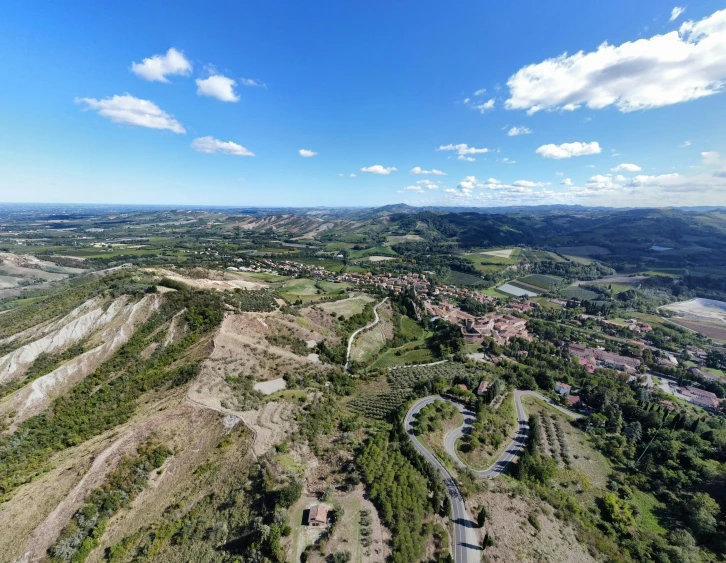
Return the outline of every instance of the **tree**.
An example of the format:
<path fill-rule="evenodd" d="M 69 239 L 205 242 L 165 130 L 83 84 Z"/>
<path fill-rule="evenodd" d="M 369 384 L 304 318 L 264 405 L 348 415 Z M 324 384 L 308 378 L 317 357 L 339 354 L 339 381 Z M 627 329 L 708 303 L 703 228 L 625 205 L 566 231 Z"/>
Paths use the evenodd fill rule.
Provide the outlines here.
<path fill-rule="evenodd" d="M 625 436 L 632 441 L 637 442 L 641 440 L 642 436 L 642 428 L 640 422 L 636 421 L 630 423 L 625 427 L 624 432 Z"/>
<path fill-rule="evenodd" d="M 487 514 L 486 507 L 482 506 L 479 511 L 477 517 L 477 522 L 479 527 L 482 528 L 484 525 L 486 520 Z"/>
<path fill-rule="evenodd" d="M 717 523 L 716 516 L 720 513 L 720 508 L 718 504 L 708 493 L 698 492 L 693 495 L 689 502 L 687 502 L 688 520 L 692 530 L 696 536 L 712 534 L 716 529 Z"/>

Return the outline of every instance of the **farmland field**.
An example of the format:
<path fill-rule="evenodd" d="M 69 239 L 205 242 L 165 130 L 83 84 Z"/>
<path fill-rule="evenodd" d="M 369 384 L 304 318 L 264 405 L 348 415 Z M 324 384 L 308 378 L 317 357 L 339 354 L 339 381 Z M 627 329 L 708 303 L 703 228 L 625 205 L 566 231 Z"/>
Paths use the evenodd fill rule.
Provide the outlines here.
<path fill-rule="evenodd" d="M 722 341 L 726 341 L 726 326 L 723 325 L 719 326 L 713 324 L 695 320 L 687 320 L 679 318 L 671 318 L 669 321 L 680 326 L 705 335 L 716 340 Z"/>
<path fill-rule="evenodd" d="M 374 369 L 405 365 L 430 363 L 436 361 L 428 348 L 416 349 L 413 347 L 421 343 L 410 343 L 401 347 L 394 349 L 390 349 L 384 352 L 370 367 Z M 400 351 L 401 355 L 396 354 Z"/>
<path fill-rule="evenodd" d="M 572 298 L 582 300 L 593 300 L 598 298 L 600 296 L 598 294 L 592 291 L 574 285 L 568 287 L 561 290 L 560 291 L 561 296 L 568 299 Z"/>
<path fill-rule="evenodd" d="M 475 286 L 480 287 L 486 285 L 486 283 L 481 277 L 466 273 L 454 270 L 450 270 L 444 281 L 449 284 L 465 286 Z"/>
<path fill-rule="evenodd" d="M 533 274 L 517 280 L 529 285 L 539 287 L 543 289 L 548 290 L 554 286 L 562 282 L 562 278 L 557 276 L 537 274 Z"/>
<path fill-rule="evenodd" d="M 315 281 L 310 279 L 291 279 L 285 283 L 282 289 L 283 292 L 294 296 L 309 296 L 318 294 L 318 290 L 315 286 Z"/>
<path fill-rule="evenodd" d="M 373 297 L 363 294 L 359 294 L 349 298 L 336 301 L 326 302 L 320 304 L 319 307 L 327 312 L 336 313 L 336 315 L 342 315 L 347 318 L 355 314 L 362 312 L 366 304 L 374 301 Z"/>
<path fill-rule="evenodd" d="M 489 251 L 481 252 L 482 255 L 488 256 L 492 256 L 502 258 L 511 258 L 512 252 L 513 254 L 514 249 L 508 248 L 510 249 L 493 250 Z"/>

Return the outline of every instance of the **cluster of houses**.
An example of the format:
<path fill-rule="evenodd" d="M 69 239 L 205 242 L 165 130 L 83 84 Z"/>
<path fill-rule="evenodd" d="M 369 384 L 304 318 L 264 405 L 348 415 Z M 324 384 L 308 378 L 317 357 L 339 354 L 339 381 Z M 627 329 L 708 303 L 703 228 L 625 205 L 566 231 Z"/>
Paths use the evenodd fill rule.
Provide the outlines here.
<path fill-rule="evenodd" d="M 626 322 L 626 327 L 633 332 L 639 334 L 644 334 L 653 330 L 651 325 L 633 318 L 624 321 Z M 609 326 L 617 329 L 622 328 L 621 324 L 606 320 L 602 320 L 601 323 L 605 326 Z"/>
<path fill-rule="evenodd" d="M 492 337 L 497 344 L 502 345 L 517 337 L 532 340 L 526 328 L 527 320 L 510 314 L 493 314 L 477 317 L 465 312 L 449 303 L 437 305 L 426 301 L 425 310 L 434 318 L 441 318 L 453 324 L 460 325 L 463 339 L 468 344 L 480 344 L 484 342 L 485 337 Z"/>
<path fill-rule="evenodd" d="M 641 364 L 640 359 L 624 356 L 598 348 L 594 348 L 574 343 L 568 344 L 568 350 L 571 355 L 577 357 L 580 364 L 584 366 L 589 373 L 593 373 L 596 368 L 600 367 L 616 369 L 632 375 L 636 374 Z"/>
<path fill-rule="evenodd" d="M 679 389 L 681 395 L 692 404 L 708 409 L 715 410 L 719 409 L 721 401 L 716 394 L 700 388 L 691 386 L 687 386 Z"/>
<path fill-rule="evenodd" d="M 555 390 L 557 393 L 566 397 L 567 403 L 570 408 L 577 408 L 581 406 L 581 400 L 579 396 L 571 394 L 572 390 L 572 386 L 563 382 L 557 381 L 555 386 Z"/>

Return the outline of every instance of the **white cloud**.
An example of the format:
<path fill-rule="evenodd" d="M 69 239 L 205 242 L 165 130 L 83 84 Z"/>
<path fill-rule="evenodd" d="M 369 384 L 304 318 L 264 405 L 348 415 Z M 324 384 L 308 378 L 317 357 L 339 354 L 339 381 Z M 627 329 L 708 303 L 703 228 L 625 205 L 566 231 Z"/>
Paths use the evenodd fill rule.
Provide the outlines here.
<path fill-rule="evenodd" d="M 397 171 L 396 167 L 385 167 L 381 165 L 377 164 L 369 167 L 365 167 L 360 169 L 361 172 L 365 172 L 370 173 L 381 175 L 388 175 L 392 172 Z"/>
<path fill-rule="evenodd" d="M 412 191 L 420 193 L 424 193 L 424 191 L 422 187 L 414 185 L 410 185 L 403 188 L 398 192 L 401 193 L 407 191 Z"/>
<path fill-rule="evenodd" d="M 211 136 L 206 136 L 195 139 L 191 145 L 196 151 L 209 154 L 218 153 L 237 156 L 255 156 L 254 154 L 243 146 L 231 141 L 221 141 Z"/>
<path fill-rule="evenodd" d="M 565 178 L 559 183 L 562 185 L 568 186 L 572 186 L 573 185 L 573 181 L 569 178 Z"/>
<path fill-rule="evenodd" d="M 241 85 L 248 87 L 259 87 L 266 88 L 266 84 L 262 81 L 258 79 L 243 78 L 239 78 Z"/>
<path fill-rule="evenodd" d="M 440 182 L 436 182 L 427 179 L 417 180 L 416 184 L 424 188 L 431 190 L 437 189 L 442 186 L 440 186 Z"/>
<path fill-rule="evenodd" d="M 502 192 L 524 194 L 529 194 L 533 193 L 532 188 L 543 187 L 549 185 L 549 183 L 539 182 L 534 182 L 526 180 L 520 180 L 507 184 L 495 178 L 491 178 L 481 181 L 474 176 L 466 176 L 457 186 L 457 190 L 462 193 L 469 194 L 475 189 Z"/>
<path fill-rule="evenodd" d="M 677 19 L 685 10 L 685 8 L 676 6 L 672 10 L 670 18 L 669 17 L 669 22 L 671 22 Z"/>
<path fill-rule="evenodd" d="M 705 152 L 701 152 L 701 156 L 704 164 L 718 164 L 720 161 L 720 156 L 718 152 L 714 151 L 707 151 Z"/>
<path fill-rule="evenodd" d="M 300 149 L 298 152 L 300 156 L 307 158 L 313 157 L 317 155 L 318 153 L 311 150 L 305 149 Z"/>
<path fill-rule="evenodd" d="M 235 80 L 221 75 L 216 74 L 204 79 L 197 79 L 196 83 L 198 87 L 197 94 L 203 96 L 213 97 L 226 102 L 236 102 L 240 100 L 239 96 L 235 93 L 234 88 L 236 84 Z"/>
<path fill-rule="evenodd" d="M 445 176 L 446 173 L 437 169 L 425 170 L 418 166 L 416 166 L 410 170 L 410 174 L 422 175 L 420 174 L 426 175 L 430 174 L 434 175 Z"/>
<path fill-rule="evenodd" d="M 491 110 L 495 107 L 495 100 L 492 98 L 487 101 L 480 104 L 470 104 L 470 108 L 478 110 L 483 114 Z"/>
<path fill-rule="evenodd" d="M 527 127 L 526 126 L 518 127 L 517 128 L 516 126 L 511 128 L 508 132 L 508 136 L 514 136 L 530 134 L 533 132 Z"/>
<path fill-rule="evenodd" d="M 690 147 L 692 143 L 690 140 L 686 140 L 682 145 L 680 145 L 681 148 L 685 148 Z"/>
<path fill-rule="evenodd" d="M 714 196 L 721 196 L 726 188 L 726 172 L 717 170 L 716 172 L 699 174 L 694 176 L 686 176 L 676 173 L 672 173 L 657 175 L 640 175 L 633 178 L 628 185 L 637 188 L 657 188 L 661 193 L 676 192 L 682 192 L 687 195 L 702 194 L 705 192 L 712 192 Z"/>
<path fill-rule="evenodd" d="M 580 156 L 598 154 L 602 151 L 598 142 L 583 143 L 581 142 L 574 142 L 572 143 L 564 143 L 560 145 L 551 144 L 543 145 L 536 149 L 536 153 L 546 158 L 560 159 L 569 158 L 575 156 Z"/>
<path fill-rule="evenodd" d="M 680 30 L 616 46 L 602 43 L 595 52 L 580 52 L 570 56 L 566 54 L 524 67 L 508 79 L 510 96 L 505 103 L 506 108 L 526 110 L 531 114 L 541 110 L 572 109 L 585 105 L 593 109 L 601 109 L 614 104 L 621 112 L 649 109 L 675 104 L 715 94 L 721 90 L 726 79 L 726 10 L 721 10 L 697 22 L 688 21 L 681 25 Z"/>
<path fill-rule="evenodd" d="M 469 157 L 467 159 L 467 155 L 490 153 L 490 149 L 486 148 L 480 148 L 470 147 L 466 144 L 450 144 L 441 146 L 435 150 L 442 151 L 456 151 L 459 156 L 458 160 L 465 160 L 472 161 L 476 159 Z"/>
<path fill-rule="evenodd" d="M 354 173 L 352 173 L 348 176 L 352 178 L 354 178 L 358 176 Z"/>
<path fill-rule="evenodd" d="M 168 130 L 180 134 L 186 133 L 185 129 L 174 117 L 162 110 L 153 102 L 134 97 L 128 94 L 118 95 L 100 100 L 92 98 L 76 98 L 75 103 L 85 103 L 87 108 L 97 111 L 100 115 L 116 123 L 126 124 L 155 129 Z"/>
<path fill-rule="evenodd" d="M 642 170 L 640 166 L 634 164 L 628 163 L 623 163 L 611 169 L 614 172 L 624 171 L 629 172 L 638 172 Z"/>
<path fill-rule="evenodd" d="M 457 158 L 457 160 L 464 161 L 472 162 L 476 161 L 476 158 L 468 156 L 460 155 Z"/>
<path fill-rule="evenodd" d="M 486 91 L 485 87 L 474 92 L 473 96 L 480 96 L 486 93 Z"/>
<path fill-rule="evenodd" d="M 550 184 L 542 182 L 534 182 L 526 180 L 519 180 L 512 183 L 512 186 L 517 187 L 524 187 L 528 188 L 535 187 L 543 187 Z"/>
<path fill-rule="evenodd" d="M 185 57 L 183 53 L 171 47 L 165 55 L 154 55 L 149 58 L 144 58 L 141 63 L 132 62 L 131 71 L 138 76 L 148 81 L 156 81 L 168 83 L 167 75 L 189 75 L 192 69 L 192 65 Z"/>
<path fill-rule="evenodd" d="M 515 164 L 516 162 L 517 161 L 511 160 L 507 157 L 504 157 L 502 160 L 503 163 L 508 164 Z"/>

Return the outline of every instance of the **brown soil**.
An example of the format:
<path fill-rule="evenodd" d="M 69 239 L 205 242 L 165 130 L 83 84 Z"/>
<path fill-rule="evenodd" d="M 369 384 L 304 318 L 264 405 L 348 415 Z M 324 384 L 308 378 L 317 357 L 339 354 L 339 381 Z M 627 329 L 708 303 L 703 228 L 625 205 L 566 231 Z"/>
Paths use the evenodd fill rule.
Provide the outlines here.
<path fill-rule="evenodd" d="M 579 543 L 572 527 L 556 518 L 550 506 L 537 498 L 526 496 L 520 496 L 517 488 L 501 480 L 493 481 L 491 491 L 471 497 L 469 503 L 471 507 L 486 506 L 488 514 L 486 530 L 494 539 L 497 545 L 487 548 L 481 561 L 494 562 L 531 562 L 584 563 L 597 561 L 589 553 L 586 545 Z M 540 531 L 536 530 L 528 519 L 532 514 L 539 523 Z"/>

